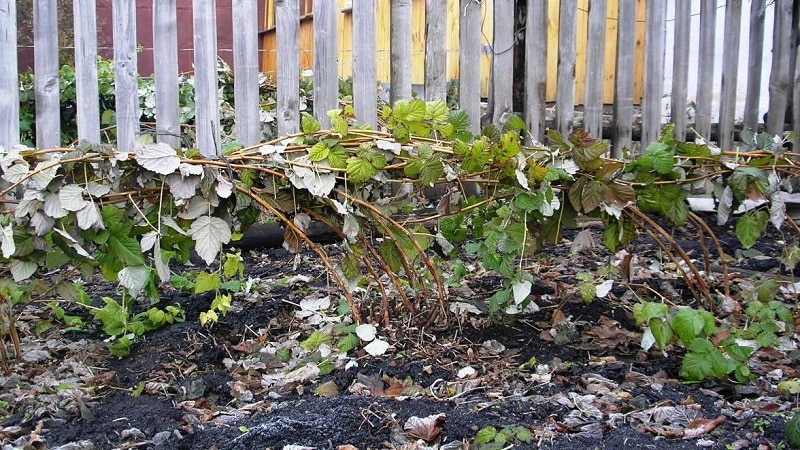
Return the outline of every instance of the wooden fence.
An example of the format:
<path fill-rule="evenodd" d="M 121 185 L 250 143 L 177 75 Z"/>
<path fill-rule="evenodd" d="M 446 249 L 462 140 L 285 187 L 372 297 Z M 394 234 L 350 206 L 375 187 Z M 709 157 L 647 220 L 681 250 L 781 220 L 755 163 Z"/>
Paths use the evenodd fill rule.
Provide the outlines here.
<path fill-rule="evenodd" d="M 515 26 L 515 0 L 494 0 L 491 71 L 488 119 L 497 124 L 514 112 L 513 90 L 522 81 L 525 87 L 523 116 L 534 139 L 543 140 L 546 125 L 567 133 L 574 127 L 579 4 L 589 4 L 583 39 L 588 39 L 584 74 L 580 82 L 585 85 L 583 124 L 594 136 L 604 131 L 603 91 L 606 38 L 616 38 L 613 115 L 605 133 L 612 140 L 614 157 L 631 146 L 635 134 L 646 144 L 656 139 L 663 125 L 662 103 L 666 52 L 673 51 L 672 116 L 677 136 L 687 137 L 689 126 L 705 137 L 711 136 L 712 87 L 716 14 L 724 14 L 724 47 L 717 141 L 725 150 L 734 146 L 736 86 L 741 82 L 748 85 L 744 128 L 757 129 L 760 77 L 764 47 L 764 21 L 768 1 L 752 0 L 749 15 L 744 15 L 742 0 L 729 0 L 723 9 L 713 0 L 702 0 L 700 35 L 695 39 L 688 31 L 692 0 L 675 0 L 675 41 L 665 42 L 666 1 L 645 1 L 645 32 L 641 116 L 634 111 L 634 95 L 637 15 L 641 15 L 641 1 L 616 1 L 616 36 L 603 33 L 609 13 L 607 0 L 561 0 L 557 43 L 548 33 L 548 0 L 528 0 L 524 27 Z M 220 117 L 217 86 L 215 0 L 193 0 L 197 147 L 207 156 L 220 150 Z M 236 139 L 247 145 L 257 144 L 260 133 L 258 90 L 258 33 L 256 1 L 233 0 Z M 58 34 L 56 11 L 51 0 L 35 0 L 36 147 L 49 148 L 59 146 Z M 114 0 L 113 21 L 118 148 L 124 152 L 132 149 L 139 128 L 135 0 Z M 782 133 L 789 103 L 793 95 L 793 130 L 799 130 L 800 89 L 792 89 L 800 80 L 800 71 L 795 71 L 797 31 L 792 26 L 793 0 L 774 0 L 775 21 L 769 87 L 769 114 L 765 126 L 769 133 Z M 175 146 L 179 145 L 176 14 L 175 0 L 154 0 L 154 21 L 157 139 Z M 97 78 L 96 0 L 74 0 L 78 139 L 94 142 L 100 141 Z M 277 125 L 280 136 L 299 131 L 299 0 L 274 0 L 278 68 L 277 73 Z M 352 0 L 353 100 L 358 122 L 377 126 L 376 31 L 376 4 L 387 0 Z M 327 111 L 338 107 L 338 1 L 316 1 L 313 5 L 314 113 L 323 126 L 328 123 Z M 481 118 L 480 76 L 482 3 L 491 0 L 461 0 L 458 11 L 459 37 L 459 105 L 469 113 L 471 130 L 478 132 Z M 0 0 L 0 145 L 8 147 L 19 142 L 18 77 L 16 71 L 16 0 Z M 412 0 L 390 0 L 391 71 L 390 102 L 411 97 Z M 427 99 L 442 98 L 447 90 L 445 29 L 448 18 L 440 0 L 427 0 L 425 60 L 425 92 Z M 547 85 L 547 60 L 549 51 L 557 51 L 556 100 L 552 122 L 548 122 Z M 686 123 L 687 75 L 690 69 L 700 71 L 694 123 Z M 749 46 L 749 73 L 738 73 L 737 64 L 741 44 Z M 738 42 L 743 17 L 749 19 L 749 43 Z M 699 67 L 689 67 L 689 46 L 699 46 Z M 523 74 L 514 73 L 515 52 L 527 62 Z M 519 43 L 524 33 L 524 49 Z"/>

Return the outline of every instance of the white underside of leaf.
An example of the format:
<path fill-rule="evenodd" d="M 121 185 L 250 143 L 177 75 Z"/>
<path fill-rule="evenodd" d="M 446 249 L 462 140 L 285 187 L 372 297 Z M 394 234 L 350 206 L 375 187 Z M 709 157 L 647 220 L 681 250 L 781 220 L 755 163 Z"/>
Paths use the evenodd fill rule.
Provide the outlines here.
<path fill-rule="evenodd" d="M 19 282 L 27 279 L 34 274 L 37 268 L 37 264 L 33 262 L 23 261 L 14 259 L 16 260 L 11 260 L 10 269 L 13 278 L 15 282 Z"/>
<path fill-rule="evenodd" d="M 3 258 L 9 259 L 14 253 L 16 249 L 14 240 L 13 239 L 13 229 L 10 223 L 0 230 L 0 247 L 2 250 Z"/>
<path fill-rule="evenodd" d="M 84 188 L 76 184 L 70 184 L 60 188 L 58 195 L 61 205 L 61 207 L 68 211 L 78 211 L 86 206 L 87 202 L 83 197 L 84 193 Z"/>
<path fill-rule="evenodd" d="M 122 269 L 118 274 L 119 284 L 127 289 L 132 296 L 138 296 L 144 287 L 147 281 L 149 269 L 143 265 L 139 265 L 135 266 L 129 266 Z"/>
<path fill-rule="evenodd" d="M 357 327 L 355 331 L 357 336 L 362 340 L 366 342 L 373 341 L 376 337 L 376 333 L 377 331 L 374 325 L 370 324 L 362 324 Z"/>
<path fill-rule="evenodd" d="M 220 218 L 208 216 L 201 216 L 194 221 L 189 231 L 189 235 L 195 240 L 195 249 L 200 256 L 207 264 L 211 264 L 216 258 L 222 246 L 230 241 L 231 235 L 231 231 L 227 223 Z"/>
<path fill-rule="evenodd" d="M 389 347 L 389 343 L 380 339 L 375 339 L 363 348 L 365 351 L 372 356 L 378 356 L 382 355 L 387 351 Z"/>
<path fill-rule="evenodd" d="M 181 161 L 177 154 L 176 150 L 164 143 L 157 143 L 153 144 L 147 144 L 139 146 L 135 151 L 138 164 L 146 169 L 161 175 L 167 175 L 175 172 L 178 168 Z"/>

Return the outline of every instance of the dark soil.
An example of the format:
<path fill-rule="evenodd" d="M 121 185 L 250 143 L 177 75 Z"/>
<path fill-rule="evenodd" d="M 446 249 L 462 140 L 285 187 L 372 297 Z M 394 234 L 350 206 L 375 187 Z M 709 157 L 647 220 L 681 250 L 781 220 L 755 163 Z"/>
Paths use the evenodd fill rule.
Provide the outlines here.
<path fill-rule="evenodd" d="M 447 330 L 429 330 L 402 322 L 378 330 L 393 345 L 386 354 L 374 357 L 355 349 L 329 373 L 296 383 L 271 385 L 266 381 L 280 364 L 261 349 L 295 339 L 303 341 L 313 329 L 294 316 L 296 304 L 312 291 L 336 290 L 325 283 L 324 271 L 310 254 L 296 258 L 281 250 L 252 250 L 246 256 L 247 276 L 260 280 L 259 295 L 237 296 L 232 310 L 211 328 L 199 326 L 198 315 L 209 308 L 211 295 L 166 294 L 160 305 L 179 302 L 186 312 L 186 321 L 153 331 L 134 345 L 131 355 L 121 360 L 108 355 L 101 331 L 92 327 L 76 331 L 49 330 L 35 333 L 36 322 L 51 319 L 49 310 L 29 304 L 18 318 L 26 349 L 47 348 L 48 354 L 15 362 L 10 376 L 0 377 L 0 401 L 7 402 L 5 419 L 0 422 L 0 438 L 7 448 L 111 449 L 148 448 L 244 450 L 286 448 L 291 445 L 326 449 L 349 445 L 359 449 L 432 448 L 651 448 L 775 448 L 784 440 L 783 423 L 798 406 L 795 398 L 778 394 L 774 369 L 781 369 L 782 379 L 797 379 L 796 353 L 764 355 L 753 371 L 760 376 L 744 386 L 715 380 L 689 385 L 678 382 L 682 351 L 676 347 L 666 355 L 640 349 L 641 333 L 630 312 L 639 285 L 669 283 L 677 292 L 686 294 L 686 283 L 676 278 L 633 280 L 630 286 L 617 285 L 608 297 L 585 304 L 575 295 L 575 273 L 599 268 L 612 256 L 600 248 L 572 257 L 566 245 L 550 248 L 542 260 L 541 283 L 532 291 L 540 311 L 492 320 L 482 315 L 454 316 Z M 764 257 L 741 259 L 736 265 L 752 271 L 780 270 L 781 236 L 768 236 L 756 248 Z M 477 431 L 485 427 L 525 427 L 533 438 L 529 443 L 513 440 L 503 445 L 479 447 L 475 442 Z M 404 428 L 412 417 L 423 418 L 443 413 L 438 437 L 426 443 Z M 477 298 L 488 298 L 501 281 L 487 273 L 470 278 L 467 285 Z M 675 230 L 675 238 L 697 259 L 703 251 L 691 229 Z M 651 240 L 642 238 L 633 247 L 642 260 L 659 258 Z M 690 439 L 668 430 L 696 428 L 719 417 L 719 425 Z M 727 230 L 717 230 L 729 256 L 737 255 L 738 243 Z M 688 417 L 689 426 L 674 419 L 652 417 L 670 412 Z M 319 395 L 318 386 L 337 387 L 333 394 Z M 68 312 L 89 318 L 82 309 L 68 307 Z M 285 281 L 296 275 L 306 276 L 299 281 Z M 471 374 L 460 373 L 466 366 L 475 371 Z M 243 361 L 260 363 L 246 368 Z"/>

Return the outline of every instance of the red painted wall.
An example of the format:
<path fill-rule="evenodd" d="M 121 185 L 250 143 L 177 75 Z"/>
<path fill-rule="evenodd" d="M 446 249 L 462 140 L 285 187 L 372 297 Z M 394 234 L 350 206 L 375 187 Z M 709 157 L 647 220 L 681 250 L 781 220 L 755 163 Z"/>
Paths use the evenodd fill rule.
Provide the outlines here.
<path fill-rule="evenodd" d="M 152 16 L 153 0 L 137 0 L 137 45 L 143 49 L 138 56 L 139 73 L 143 76 L 149 76 L 154 72 L 153 49 L 153 20 Z M 179 69 L 182 72 L 193 72 L 193 45 L 192 0 L 177 0 Z M 217 23 L 218 53 L 220 57 L 232 66 L 233 62 L 232 11 L 232 0 L 217 0 Z M 113 59 L 113 39 L 112 0 L 97 0 L 98 30 L 98 51 L 103 58 Z M 20 47 L 18 54 L 20 71 L 33 70 L 33 48 Z M 264 15 L 263 11 L 264 1 L 259 1 L 259 22 L 262 27 Z M 71 51 L 71 49 L 65 49 L 61 51 Z"/>

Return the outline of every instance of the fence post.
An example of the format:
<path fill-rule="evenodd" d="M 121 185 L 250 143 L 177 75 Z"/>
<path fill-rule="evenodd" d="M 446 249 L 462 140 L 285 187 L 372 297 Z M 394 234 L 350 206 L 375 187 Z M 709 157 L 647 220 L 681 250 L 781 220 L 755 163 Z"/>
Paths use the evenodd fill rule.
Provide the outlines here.
<path fill-rule="evenodd" d="M 743 123 L 743 129 L 756 132 L 759 121 L 759 110 L 761 81 L 762 75 L 765 26 L 766 0 L 752 0 L 750 14 L 749 36 L 748 69 L 746 94 Z"/>
<path fill-rule="evenodd" d="M 298 0 L 275 0 L 277 52 L 277 61 L 281 61 L 277 66 L 277 109 L 278 135 L 283 136 L 299 132 L 299 9 Z"/>
<path fill-rule="evenodd" d="M 446 101 L 447 93 L 446 67 L 447 63 L 447 36 L 446 32 L 447 20 L 447 2 L 442 0 L 426 0 L 425 11 L 426 22 L 425 33 L 425 64 L 424 68 L 425 76 L 425 98 L 429 101 L 441 99 Z"/>
<path fill-rule="evenodd" d="M 546 95 L 547 73 L 546 64 L 531 62 L 538 61 L 546 61 L 548 44 L 547 39 L 547 22 L 548 0 L 528 0 L 527 7 L 525 50 L 526 71 L 525 116 L 528 129 L 534 139 L 539 142 L 543 142 L 546 124 Z"/>
<path fill-rule="evenodd" d="M 632 130 L 633 108 L 634 65 L 635 27 L 636 21 L 634 1 L 618 1 L 618 29 L 616 55 L 615 84 L 613 110 L 614 132 L 612 138 L 612 147 L 611 156 L 618 159 L 622 158 L 624 149 L 632 149 Z"/>
<path fill-rule="evenodd" d="M 138 88 L 138 76 L 136 40 L 136 0 L 118 0 L 113 3 L 112 15 L 113 19 L 113 30 L 116 107 L 117 143 L 118 150 L 122 152 L 132 152 L 139 127 Z"/>
<path fill-rule="evenodd" d="M 584 125 L 587 131 L 594 137 L 599 139 L 603 137 L 603 90 L 606 30 L 607 22 L 607 0 L 590 0 L 588 27 L 588 40 L 586 60 L 586 80 Z"/>
<path fill-rule="evenodd" d="M 373 129 L 377 128 L 377 83 L 376 60 L 376 41 L 375 0 L 353 0 L 353 7 L 353 88 L 354 106 L 356 117 L 359 123 L 370 125 Z"/>
<path fill-rule="evenodd" d="M 158 141 L 179 149 L 181 145 L 181 137 L 179 99 L 177 24 L 176 0 L 153 0 L 153 15 L 154 45 L 156 104 L 156 137 Z"/>
<path fill-rule="evenodd" d="M 687 122 L 687 99 L 690 41 L 691 7 L 691 0 L 677 0 L 675 5 L 674 44 L 673 75 L 670 103 L 671 110 L 670 117 L 671 121 L 674 125 L 674 137 L 682 141 L 686 140 Z"/>
<path fill-rule="evenodd" d="M 56 2 L 49 0 L 34 0 L 34 37 L 35 57 L 34 61 L 35 81 L 36 127 L 36 147 L 42 149 L 46 149 L 60 146 L 60 93 L 58 67 L 58 40 L 57 7 Z"/>
<path fill-rule="evenodd" d="M 411 98 L 412 91 L 411 62 L 412 30 L 412 0 L 391 0 L 390 11 L 390 61 L 402 63 L 390 64 L 390 102 L 392 106 L 398 100 Z"/>
<path fill-rule="evenodd" d="M 787 101 L 790 94 L 790 54 L 792 45 L 790 41 L 792 17 L 792 0 L 776 0 L 774 5 L 775 11 L 775 22 L 773 38 L 773 51 L 772 66 L 769 83 L 769 107 L 766 128 L 767 133 L 774 135 L 782 135 L 784 130 L 785 114 L 788 103 Z"/>
<path fill-rule="evenodd" d="M 643 148 L 658 139 L 661 127 L 661 110 L 663 93 L 665 57 L 665 18 L 666 2 L 650 1 L 646 5 L 646 25 L 644 71 L 644 86 L 642 128 L 642 134 L 641 143 Z"/>
<path fill-rule="evenodd" d="M 195 61 L 196 130 L 197 147 L 203 156 L 221 155 L 220 140 L 219 95 L 218 86 L 217 57 L 216 8 L 216 0 L 193 0 L 193 14 Z"/>
<path fill-rule="evenodd" d="M 234 33 L 233 37 L 234 57 L 234 84 L 236 137 L 245 146 L 255 145 L 261 141 L 260 107 L 259 96 L 258 35 L 258 21 L 257 2 L 250 0 L 234 0 L 232 5 Z"/>
<path fill-rule="evenodd" d="M 338 55 L 338 23 L 337 19 L 338 5 L 336 1 L 318 1 L 313 3 L 313 23 L 314 31 L 313 46 L 314 68 L 314 115 L 323 128 L 330 128 L 330 118 L 327 113 L 329 110 L 338 109 L 338 65 L 337 61 Z"/>
<path fill-rule="evenodd" d="M 515 42 L 514 31 L 515 13 L 513 0 L 494 0 L 494 28 L 492 50 L 492 63 L 491 88 L 492 122 L 497 125 L 501 125 L 513 111 L 513 61 Z"/>
<path fill-rule="evenodd" d="M 96 0 L 75 0 L 73 13 L 74 21 L 76 92 L 77 122 L 78 139 L 96 144 L 100 142 L 100 122 L 98 76 L 97 61 L 97 25 Z"/>
<path fill-rule="evenodd" d="M 481 37 L 477 30 L 481 30 L 481 4 L 473 0 L 461 0 L 459 10 L 460 14 L 459 27 L 459 107 L 467 113 L 469 118 L 469 131 L 475 135 L 479 135 L 481 130 L 480 89 L 481 76 L 480 65 Z"/>
<path fill-rule="evenodd" d="M 734 143 L 734 124 L 736 104 L 736 91 L 738 79 L 738 66 L 741 22 L 742 0 L 727 0 L 724 29 L 725 45 L 723 49 L 723 57 L 722 76 L 718 139 L 720 148 L 724 150 L 732 150 Z"/>
<path fill-rule="evenodd" d="M 711 130 L 711 111 L 713 95 L 714 65 L 714 58 L 716 38 L 716 8 L 717 0 L 701 0 L 699 36 L 699 52 L 698 61 L 697 92 L 695 106 L 695 128 L 700 137 L 710 140 Z"/>
<path fill-rule="evenodd" d="M 0 54 L 6 55 L 0 61 L 0 145 L 8 149 L 13 146 L 19 144 L 20 131 L 19 116 L 19 88 L 17 52 L 16 1 L 17 0 L 0 0 L 0 49 Z"/>
<path fill-rule="evenodd" d="M 556 106 L 556 128 L 565 136 L 570 134 L 573 128 L 572 123 L 574 112 L 575 90 L 576 32 L 577 10 L 577 0 L 564 0 L 560 2 L 558 37 L 559 35 L 558 52 L 557 87 Z"/>

